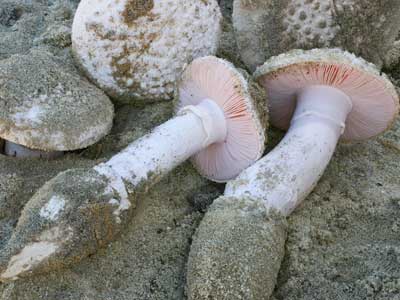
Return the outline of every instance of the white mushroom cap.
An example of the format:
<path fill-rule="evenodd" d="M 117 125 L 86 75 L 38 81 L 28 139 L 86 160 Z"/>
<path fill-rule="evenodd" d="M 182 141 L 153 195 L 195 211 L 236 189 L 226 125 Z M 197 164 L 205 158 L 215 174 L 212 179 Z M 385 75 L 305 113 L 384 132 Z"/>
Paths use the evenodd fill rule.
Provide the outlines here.
<path fill-rule="evenodd" d="M 205 99 L 213 100 L 223 110 L 227 124 L 227 136 L 223 142 L 213 144 L 195 155 L 192 160 L 199 173 L 212 180 L 219 182 L 224 182 L 234 178 L 243 170 L 260 158 L 264 151 L 266 122 L 264 118 L 267 111 L 264 106 L 260 106 L 258 101 L 265 101 L 265 95 L 255 93 L 252 89 L 257 89 L 254 85 L 248 83 L 243 74 L 236 70 L 232 64 L 216 57 L 209 56 L 194 60 L 184 71 L 178 86 L 178 95 L 179 107 L 198 104 Z"/>
<path fill-rule="evenodd" d="M 0 62 L 0 137 L 11 142 L 33 149 L 47 151 L 66 151 L 84 148 L 96 142 L 107 134 L 111 128 L 114 114 L 114 109 L 112 103 L 102 91 L 77 74 L 75 70 L 67 66 L 50 54 L 42 50 L 32 50 L 28 55 L 15 55 Z"/>
<path fill-rule="evenodd" d="M 390 127 L 398 115 L 399 105 L 399 99 L 394 87 L 387 77 L 379 72 L 375 66 L 354 55 L 339 49 L 315 49 L 307 51 L 295 50 L 271 58 L 262 66 L 257 69 L 254 75 L 256 79 L 268 91 L 271 123 L 275 126 L 285 130 L 289 128 L 291 118 L 296 106 L 296 101 L 298 93 L 307 86 L 316 85 L 323 85 L 335 87 L 345 93 L 352 100 L 353 108 L 347 118 L 345 131 L 341 138 L 346 141 L 357 141 L 367 139 L 377 135 Z"/>
<path fill-rule="evenodd" d="M 294 49 L 307 49 L 331 47 L 340 47 L 363 57 L 379 66 L 386 60 L 387 52 L 392 48 L 400 29 L 400 1 L 342 0 L 246 0 L 234 0 L 233 17 L 233 24 L 235 29 L 237 42 L 242 59 L 252 71 L 270 57 Z"/>
<path fill-rule="evenodd" d="M 218 4 L 215 0 L 177 0 L 173 1 L 163 0 L 82 0 L 76 12 L 72 30 L 73 51 L 78 62 L 92 80 L 102 89 L 111 96 L 122 101 L 142 100 L 147 101 L 172 99 L 174 90 L 174 84 L 185 64 L 190 62 L 195 58 L 215 53 L 219 42 L 221 15 Z"/>

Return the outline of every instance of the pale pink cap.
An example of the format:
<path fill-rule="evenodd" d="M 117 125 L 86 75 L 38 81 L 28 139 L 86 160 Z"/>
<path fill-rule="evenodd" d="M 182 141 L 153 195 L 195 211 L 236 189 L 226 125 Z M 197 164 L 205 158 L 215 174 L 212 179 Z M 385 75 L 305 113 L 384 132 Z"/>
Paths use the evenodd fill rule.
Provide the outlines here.
<path fill-rule="evenodd" d="M 207 56 L 193 61 L 184 71 L 178 86 L 177 93 L 179 108 L 189 105 L 196 105 L 205 99 L 212 99 L 223 110 L 227 123 L 227 134 L 224 141 L 212 144 L 192 157 L 192 161 L 199 173 L 214 181 L 225 182 L 234 178 L 243 170 L 260 158 L 264 151 L 265 137 L 265 126 L 260 117 L 260 113 L 267 113 L 257 111 L 257 106 L 250 94 L 249 84 L 242 74 L 229 62 L 212 56 Z"/>
<path fill-rule="evenodd" d="M 256 79 L 266 90 L 269 97 L 270 118 L 271 124 L 281 129 L 288 129 L 295 108 L 298 93 L 307 86 L 316 85 L 325 85 L 334 87 L 342 91 L 352 100 L 353 108 L 348 116 L 342 140 L 347 141 L 360 141 L 376 136 L 390 127 L 398 114 L 399 106 L 399 99 L 395 88 L 388 78 L 379 72 L 375 66 L 356 56 L 340 49 L 314 49 L 309 51 L 299 50 L 294 50 L 269 59 L 266 63 L 257 69 L 254 75 Z"/>

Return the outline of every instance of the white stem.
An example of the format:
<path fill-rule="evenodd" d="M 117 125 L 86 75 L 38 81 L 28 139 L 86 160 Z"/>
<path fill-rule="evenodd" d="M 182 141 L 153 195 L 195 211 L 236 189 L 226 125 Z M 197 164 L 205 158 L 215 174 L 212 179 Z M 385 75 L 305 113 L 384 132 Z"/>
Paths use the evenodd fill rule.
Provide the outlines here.
<path fill-rule="evenodd" d="M 39 150 L 30 149 L 21 145 L 16 144 L 9 141 L 5 141 L 4 152 L 5 155 L 20 158 L 35 158 L 52 159 L 57 158 L 65 154 L 61 151 L 52 151 L 48 152 Z"/>
<path fill-rule="evenodd" d="M 150 176 L 154 174 L 161 177 L 186 160 L 194 154 L 215 142 L 223 141 L 227 133 L 225 117 L 223 112 L 215 102 L 206 98 L 199 104 L 195 106 L 188 106 L 183 108 L 176 117 L 155 128 L 152 132 L 139 139 L 131 144 L 121 152 L 113 157 L 107 162 L 96 166 L 95 170 L 109 178 L 112 182 L 112 188 L 118 191 L 125 205 L 122 209 L 127 209 L 129 205 L 125 188 L 125 182 L 129 183 L 129 188 L 134 188 L 140 183 L 148 180 Z"/>
<path fill-rule="evenodd" d="M 334 152 L 337 142 L 344 130 L 346 118 L 352 108 L 351 100 L 342 92 L 334 88 L 325 86 L 312 86 L 303 90 L 298 97 L 296 110 L 292 119 L 291 126 L 284 138 L 277 147 L 262 159 L 239 175 L 237 179 L 227 184 L 225 192 L 225 196 L 248 196 L 263 200 L 266 207 L 276 209 L 285 215 L 289 215 L 296 207 L 312 190 L 322 175 Z"/>

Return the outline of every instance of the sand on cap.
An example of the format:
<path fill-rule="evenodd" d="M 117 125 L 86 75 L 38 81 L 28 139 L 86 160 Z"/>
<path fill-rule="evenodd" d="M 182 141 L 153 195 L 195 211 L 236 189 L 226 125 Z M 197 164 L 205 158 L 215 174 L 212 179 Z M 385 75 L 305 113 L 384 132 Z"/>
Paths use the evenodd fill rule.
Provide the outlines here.
<path fill-rule="evenodd" d="M 188 105 L 196 105 L 206 98 L 215 101 L 224 113 L 227 123 L 227 136 L 224 142 L 212 144 L 192 157 L 192 161 L 199 172 L 210 180 L 224 182 L 233 178 L 259 158 L 263 153 L 265 141 L 265 126 L 262 122 L 261 114 L 265 114 L 266 110 L 262 111 L 257 106 L 257 99 L 251 91 L 250 85 L 241 73 L 231 64 L 224 60 L 209 56 L 197 59 L 190 64 L 184 71 L 178 84 L 177 93 L 178 108 Z"/>
<path fill-rule="evenodd" d="M 352 100 L 353 108 L 347 118 L 345 131 L 342 137 L 343 141 L 358 141 L 367 139 L 375 136 L 389 128 L 398 114 L 399 106 L 399 100 L 396 90 L 387 77 L 379 72 L 375 66 L 348 52 L 337 49 L 314 49 L 309 51 L 295 50 L 273 57 L 257 69 L 254 75 L 256 79 L 266 90 L 269 97 L 270 118 L 273 125 L 284 130 L 289 128 L 291 118 L 295 108 L 297 95 L 303 88 L 313 85 L 325 85 L 334 87 L 342 91 Z"/>
<path fill-rule="evenodd" d="M 165 100 L 173 99 L 175 83 L 185 64 L 198 57 L 215 54 L 218 46 L 220 31 L 220 23 L 222 18 L 218 4 L 215 0 L 194 0 L 190 1 L 182 0 L 169 1 L 165 0 L 148 0 L 144 1 L 130 0 L 82 0 L 75 15 L 72 31 L 72 46 L 76 60 L 91 80 L 112 97 L 123 102 Z"/>
<path fill-rule="evenodd" d="M 67 66 L 48 52 L 41 50 L 32 50 L 28 55 L 15 55 L 0 62 L 0 138 L 33 149 L 48 151 L 66 151 L 84 148 L 96 142 L 108 133 L 112 125 L 114 110 L 112 103 L 103 92 L 83 78 L 73 69 Z"/>

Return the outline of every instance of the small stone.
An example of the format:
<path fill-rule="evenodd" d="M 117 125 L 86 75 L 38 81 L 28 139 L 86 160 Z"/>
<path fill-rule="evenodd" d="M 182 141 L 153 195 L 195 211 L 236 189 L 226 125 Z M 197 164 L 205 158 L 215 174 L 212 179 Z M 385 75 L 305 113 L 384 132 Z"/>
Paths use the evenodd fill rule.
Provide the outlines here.
<path fill-rule="evenodd" d="M 39 48 L 31 51 L 28 55 L 14 55 L 7 59 L 0 61 L 0 119 L 1 132 L 0 137 L 13 143 L 33 149 L 48 151 L 66 151 L 84 148 L 98 141 L 108 133 L 112 126 L 114 111 L 112 103 L 104 93 L 79 75 L 73 68 L 43 49 Z"/>

